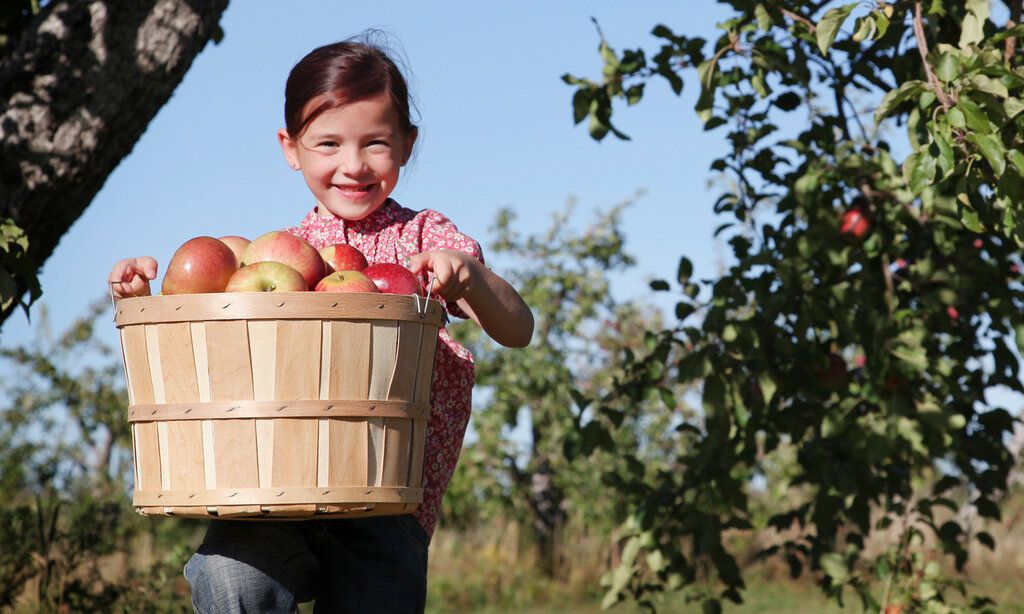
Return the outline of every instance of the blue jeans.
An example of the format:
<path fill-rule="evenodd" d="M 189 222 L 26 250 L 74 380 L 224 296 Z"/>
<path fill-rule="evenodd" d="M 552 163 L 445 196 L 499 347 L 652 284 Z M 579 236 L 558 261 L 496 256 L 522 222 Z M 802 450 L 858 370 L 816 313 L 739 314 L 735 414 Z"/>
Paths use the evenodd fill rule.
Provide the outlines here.
<path fill-rule="evenodd" d="M 299 603 L 315 599 L 314 613 L 381 612 L 394 613 L 421 612 L 425 609 L 428 535 L 411 515 L 298 521 L 270 521 L 212 520 L 203 542 L 184 567 L 184 574 L 192 588 L 192 603 L 198 614 L 259 613 L 295 613 Z"/>

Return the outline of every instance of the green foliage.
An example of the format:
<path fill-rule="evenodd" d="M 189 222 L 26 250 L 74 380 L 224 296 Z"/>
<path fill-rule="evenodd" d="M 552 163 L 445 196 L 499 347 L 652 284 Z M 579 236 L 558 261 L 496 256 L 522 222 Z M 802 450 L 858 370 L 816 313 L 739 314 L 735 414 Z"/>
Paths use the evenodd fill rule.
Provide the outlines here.
<path fill-rule="evenodd" d="M 196 528 L 195 522 L 156 523 L 133 513 L 128 494 L 131 488 L 132 466 L 121 358 L 94 338 L 95 322 L 110 312 L 105 298 L 92 306 L 89 313 L 54 340 L 48 333 L 45 310 L 41 311 L 40 334 L 36 342 L 22 347 L 0 349 L 0 359 L 5 374 L 0 412 L 0 609 L 24 603 L 35 611 L 190 612 L 187 587 L 180 571 L 192 549 L 188 547 Z M 145 546 L 158 553 L 148 560 L 133 556 L 133 564 L 125 566 L 126 558 Z"/>
<path fill-rule="evenodd" d="M 636 302 L 618 303 L 610 296 L 614 275 L 626 272 L 634 261 L 625 251 L 620 219 L 627 202 L 599 214 L 584 228 L 572 223 L 575 209 L 571 205 L 555 215 L 547 231 L 521 237 L 512 211 L 500 211 L 495 227 L 496 237 L 489 251 L 492 260 L 508 260 L 502 275 L 517 287 L 535 315 L 536 333 L 529 348 L 509 352 L 478 334 L 475 326 L 454 326 L 452 331 L 475 352 L 479 407 L 475 409 L 472 424 L 477 440 L 465 447 L 443 509 L 445 526 L 466 528 L 482 517 L 511 516 L 531 528 L 541 552 L 538 559 L 550 575 L 560 566 L 552 550 L 559 531 L 569 521 L 578 530 L 609 531 L 624 518 L 622 507 L 612 498 L 595 498 L 593 494 L 608 488 L 601 480 L 620 483 L 619 474 L 638 478 L 660 466 L 667 455 L 661 444 L 674 416 L 675 399 L 656 397 L 644 414 L 627 414 L 618 407 L 592 404 L 590 400 L 607 394 L 623 374 L 616 358 L 622 352 L 645 353 L 647 330 L 664 326 L 652 308 Z M 513 431 L 527 435 L 516 439 L 508 436 Z"/>
<path fill-rule="evenodd" d="M 1024 247 L 1024 139 L 1024 74 L 1016 47 L 1022 28 L 1001 29 L 989 20 L 989 2 L 836 3 L 728 0 L 734 16 L 721 23 L 717 41 L 687 37 L 659 24 L 652 32 L 662 46 L 650 62 L 642 48 L 616 54 L 601 35 L 604 79 L 597 81 L 570 76 L 577 122 L 589 115 L 595 140 L 610 131 L 613 102 L 636 104 L 648 81 L 663 77 L 677 94 L 691 68 L 701 90 L 695 109 L 706 130 L 724 129 L 726 153 L 711 165 L 731 181 L 713 207 L 729 220 L 718 229 L 732 249 L 732 263 L 717 279 L 691 281 L 688 260 L 681 267 L 677 325 L 653 336 L 649 354 L 623 356 L 624 377 L 602 402 L 642 405 L 652 370 L 702 385 L 703 419 L 678 425 L 676 470 L 621 485 L 632 514 L 626 525 L 637 552 L 610 577 L 607 605 L 630 595 L 644 603 L 652 594 L 682 588 L 713 612 L 722 598 L 739 603 L 744 582 L 727 536 L 751 525 L 751 479 L 766 474 L 765 461 L 781 449 L 793 447 L 797 468 L 769 525 L 787 537 L 765 554 L 784 557 L 796 574 L 808 569 L 820 578 L 823 590 L 841 602 L 850 589 L 866 609 L 880 609 L 891 596 L 870 591 L 872 573 L 896 575 L 912 570 L 921 533 L 932 534 L 958 569 L 964 568 L 970 541 L 993 542 L 959 518 L 940 520 L 935 511 L 952 504 L 945 492 L 954 487 L 970 495 L 968 503 L 981 517 L 996 518 L 1013 461 L 1005 442 L 1018 419 L 985 396 L 996 386 L 1022 393 L 1017 355 L 1006 340 L 1023 326 L 1020 248 Z M 866 561 L 865 538 L 899 520 L 904 548 Z M 928 573 L 929 585 L 916 604 L 927 611 L 955 611 L 944 594 L 963 587 Z M 865 237 L 840 232 L 842 212 L 857 207 L 871 222 Z M 894 124 L 906 127 L 906 144 L 890 145 Z M 923 486 L 934 479 L 941 487 L 930 493 Z"/>
<path fill-rule="evenodd" d="M 0 312 L 7 312 L 16 305 L 22 306 L 27 316 L 29 305 L 39 297 L 41 293 L 35 266 L 28 255 L 28 239 L 22 230 L 9 218 L 0 219 Z M 25 298 L 26 292 L 28 296 L 27 302 Z"/>

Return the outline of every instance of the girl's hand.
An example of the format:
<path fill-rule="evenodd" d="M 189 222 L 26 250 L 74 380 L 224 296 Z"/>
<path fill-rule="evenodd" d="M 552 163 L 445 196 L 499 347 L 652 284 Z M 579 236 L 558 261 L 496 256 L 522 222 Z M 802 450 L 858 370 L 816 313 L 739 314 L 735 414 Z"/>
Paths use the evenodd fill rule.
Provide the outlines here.
<path fill-rule="evenodd" d="M 158 266 L 155 259 L 147 256 L 124 259 L 115 264 L 108 279 L 114 296 L 117 299 L 135 296 L 147 296 L 151 294 L 149 281 L 156 278 Z"/>
<path fill-rule="evenodd" d="M 410 263 L 410 270 L 415 274 L 419 274 L 425 270 L 434 272 L 434 280 L 433 291 L 449 302 L 455 302 L 465 298 L 479 281 L 481 275 L 482 263 L 468 253 L 456 250 L 438 250 L 425 252 L 412 256 Z"/>

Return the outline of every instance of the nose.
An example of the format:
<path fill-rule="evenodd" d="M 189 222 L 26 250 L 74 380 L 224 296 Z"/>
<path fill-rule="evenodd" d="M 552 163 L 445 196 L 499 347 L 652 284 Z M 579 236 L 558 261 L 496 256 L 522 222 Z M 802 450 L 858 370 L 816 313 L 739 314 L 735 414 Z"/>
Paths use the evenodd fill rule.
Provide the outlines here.
<path fill-rule="evenodd" d="M 348 176 L 357 176 L 363 173 L 367 166 L 364 154 L 361 148 L 341 148 L 336 155 L 337 161 L 337 171 L 342 174 Z"/>

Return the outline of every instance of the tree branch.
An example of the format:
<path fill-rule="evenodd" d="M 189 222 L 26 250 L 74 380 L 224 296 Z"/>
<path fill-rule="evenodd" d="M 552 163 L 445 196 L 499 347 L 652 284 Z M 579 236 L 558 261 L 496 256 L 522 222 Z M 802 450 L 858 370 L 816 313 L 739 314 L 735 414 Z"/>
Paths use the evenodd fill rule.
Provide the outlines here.
<path fill-rule="evenodd" d="M 934 91 L 942 106 L 944 111 L 948 111 L 951 105 L 948 96 L 942 87 L 931 66 L 927 59 L 928 52 L 928 48 L 924 33 L 921 2 L 917 1 L 914 6 L 914 11 L 913 28 L 918 48 L 929 84 Z"/>
<path fill-rule="evenodd" d="M 1010 16 L 1005 28 L 1007 30 L 1013 28 L 1020 22 L 1022 9 L 1022 4 L 1021 0 L 1009 1 L 1007 6 L 1010 10 Z M 1016 37 L 1012 36 L 1006 39 L 1004 45 L 1004 63 L 1009 64 L 1013 58 L 1016 52 L 1017 41 Z"/>

